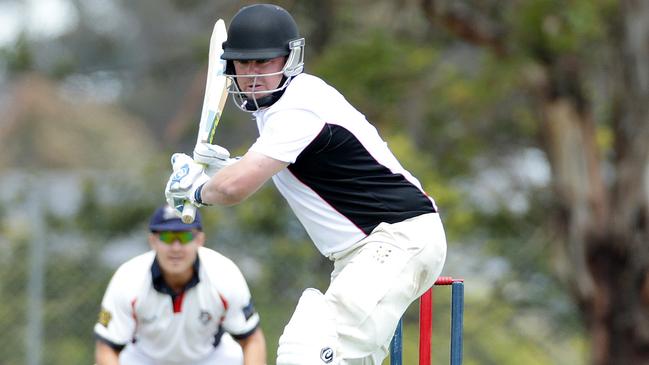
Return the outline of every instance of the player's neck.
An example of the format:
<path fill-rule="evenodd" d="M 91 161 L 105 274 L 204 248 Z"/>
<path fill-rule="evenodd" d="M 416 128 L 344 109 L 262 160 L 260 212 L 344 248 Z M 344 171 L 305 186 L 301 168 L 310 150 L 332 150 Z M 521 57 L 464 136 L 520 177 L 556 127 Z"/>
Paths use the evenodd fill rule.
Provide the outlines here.
<path fill-rule="evenodd" d="M 193 270 L 190 269 L 186 272 L 177 274 L 167 273 L 163 273 L 163 278 L 166 284 L 176 293 L 182 292 L 185 287 L 191 279 L 193 275 Z"/>

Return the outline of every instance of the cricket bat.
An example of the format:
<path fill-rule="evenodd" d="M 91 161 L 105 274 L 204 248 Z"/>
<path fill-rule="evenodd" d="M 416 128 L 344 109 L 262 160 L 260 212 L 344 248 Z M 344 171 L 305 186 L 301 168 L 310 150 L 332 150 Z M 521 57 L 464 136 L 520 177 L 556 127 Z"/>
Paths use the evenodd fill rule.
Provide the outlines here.
<path fill-rule="evenodd" d="M 220 120 L 225 103 L 227 99 L 229 85 L 230 81 L 224 74 L 226 65 L 226 61 L 220 58 L 223 52 L 222 47 L 223 42 L 227 40 L 227 33 L 225 23 L 221 18 L 215 23 L 210 40 L 206 87 L 200 119 L 196 144 L 205 143 L 213 144 L 215 134 L 215 130 Z M 184 204 L 181 220 L 188 225 L 194 221 L 197 207 L 187 201 Z"/>

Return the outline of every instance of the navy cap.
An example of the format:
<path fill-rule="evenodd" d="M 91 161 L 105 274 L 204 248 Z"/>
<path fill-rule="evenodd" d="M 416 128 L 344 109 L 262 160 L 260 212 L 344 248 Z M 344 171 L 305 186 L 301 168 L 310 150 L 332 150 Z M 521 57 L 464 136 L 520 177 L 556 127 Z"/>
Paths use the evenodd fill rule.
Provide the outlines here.
<path fill-rule="evenodd" d="M 149 230 L 153 232 L 160 231 L 188 231 L 196 229 L 198 230 L 202 230 L 201 217 L 199 212 L 197 209 L 193 223 L 189 224 L 185 224 L 175 213 L 174 209 L 166 204 L 157 209 L 152 216 L 149 223 Z"/>

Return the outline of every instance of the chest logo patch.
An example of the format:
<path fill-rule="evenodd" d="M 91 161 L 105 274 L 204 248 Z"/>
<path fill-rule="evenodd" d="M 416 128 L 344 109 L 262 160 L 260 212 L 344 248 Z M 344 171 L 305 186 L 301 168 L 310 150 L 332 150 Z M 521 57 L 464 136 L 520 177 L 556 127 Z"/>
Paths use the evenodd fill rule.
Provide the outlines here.
<path fill-rule="evenodd" d="M 199 318 L 202 324 L 206 325 L 207 324 L 212 320 L 212 317 L 210 313 L 206 311 L 201 311 Z"/>

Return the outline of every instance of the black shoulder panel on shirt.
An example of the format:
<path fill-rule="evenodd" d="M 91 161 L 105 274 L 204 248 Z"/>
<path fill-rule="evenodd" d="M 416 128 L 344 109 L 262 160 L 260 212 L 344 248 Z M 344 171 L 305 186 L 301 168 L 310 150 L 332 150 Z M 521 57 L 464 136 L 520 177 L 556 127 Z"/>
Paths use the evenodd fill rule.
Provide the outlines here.
<path fill-rule="evenodd" d="M 401 174 L 391 172 L 388 168 L 378 162 L 355 135 L 342 126 L 327 124 L 319 134 L 288 168 L 295 177 L 315 191 L 322 199 L 368 234 L 381 222 L 396 223 L 426 213 L 434 213 L 435 209 L 430 199 L 416 186 L 409 181 Z"/>

